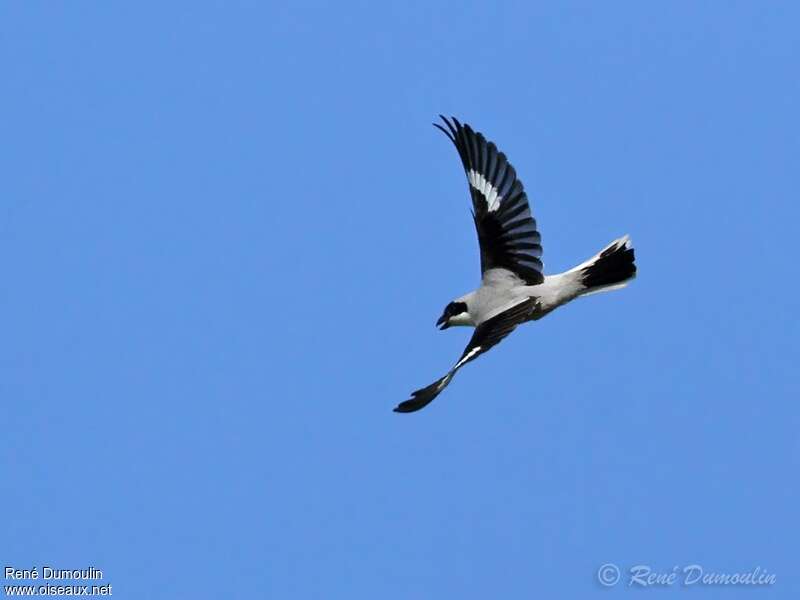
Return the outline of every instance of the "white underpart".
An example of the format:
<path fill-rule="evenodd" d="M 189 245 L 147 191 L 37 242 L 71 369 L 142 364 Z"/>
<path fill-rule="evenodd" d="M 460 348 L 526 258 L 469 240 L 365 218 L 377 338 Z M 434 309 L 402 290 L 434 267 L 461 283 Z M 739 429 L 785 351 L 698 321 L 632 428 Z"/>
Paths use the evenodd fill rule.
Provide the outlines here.
<path fill-rule="evenodd" d="M 481 174 L 474 170 L 470 170 L 468 174 L 468 178 L 471 186 L 482 193 L 486 199 L 488 211 L 492 212 L 498 209 L 502 201 L 502 196 L 499 195 L 499 191 Z"/>
<path fill-rule="evenodd" d="M 534 296 L 538 298 L 542 310 L 548 311 L 568 302 L 579 296 L 585 296 L 624 288 L 629 284 L 632 278 L 619 283 L 601 287 L 588 291 L 583 282 L 583 270 L 598 260 L 601 253 L 613 246 L 622 246 L 629 250 L 632 245 L 629 235 L 625 235 L 609 244 L 594 256 L 575 267 L 563 273 L 545 276 L 543 283 L 536 286 L 526 286 L 517 288 L 514 293 L 518 295 Z"/>
<path fill-rule="evenodd" d="M 468 353 L 454 366 L 454 370 L 459 368 L 471 358 L 475 355 L 481 350 L 481 346 L 477 346 Z"/>

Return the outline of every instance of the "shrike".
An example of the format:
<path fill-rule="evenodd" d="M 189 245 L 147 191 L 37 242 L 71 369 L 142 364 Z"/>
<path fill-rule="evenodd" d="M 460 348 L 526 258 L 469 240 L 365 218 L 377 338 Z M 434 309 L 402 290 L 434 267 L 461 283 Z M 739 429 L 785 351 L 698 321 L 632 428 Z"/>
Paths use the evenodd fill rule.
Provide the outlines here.
<path fill-rule="evenodd" d="M 460 358 L 445 375 L 430 385 L 412 393 L 412 397 L 395 408 L 395 412 L 413 412 L 425 407 L 447 386 L 460 368 L 497 344 L 522 323 L 541 318 L 556 308 L 580 296 L 624 287 L 635 275 L 634 250 L 627 235 L 612 242 L 592 258 L 563 273 L 552 275 L 543 275 L 541 239 L 522 184 L 505 155 L 468 125 L 442 116 L 445 127 L 435 124 L 455 145 L 465 170 L 472 199 L 474 221 L 480 246 L 482 280 L 479 288 L 448 303 L 437 323 L 442 330 L 452 326 L 471 326 L 476 329 Z"/>

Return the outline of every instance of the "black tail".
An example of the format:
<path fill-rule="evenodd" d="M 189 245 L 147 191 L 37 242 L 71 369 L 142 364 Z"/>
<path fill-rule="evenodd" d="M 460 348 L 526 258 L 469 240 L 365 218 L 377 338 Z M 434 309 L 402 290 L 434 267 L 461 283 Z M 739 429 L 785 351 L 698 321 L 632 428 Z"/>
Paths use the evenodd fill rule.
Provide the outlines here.
<path fill-rule="evenodd" d="M 627 235 L 610 244 L 597 255 L 579 267 L 581 275 L 581 282 L 587 289 L 582 294 L 587 294 L 614 289 L 625 286 L 629 280 L 636 276 L 636 271 L 634 249 Z"/>

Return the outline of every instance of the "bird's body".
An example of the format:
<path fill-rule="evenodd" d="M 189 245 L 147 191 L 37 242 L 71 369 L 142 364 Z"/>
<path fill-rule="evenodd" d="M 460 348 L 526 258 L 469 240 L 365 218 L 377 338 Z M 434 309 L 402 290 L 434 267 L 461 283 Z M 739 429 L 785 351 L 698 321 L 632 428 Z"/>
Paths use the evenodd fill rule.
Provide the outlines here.
<path fill-rule="evenodd" d="M 543 274 L 541 238 L 529 207 L 527 197 L 514 169 L 494 144 L 454 118 L 450 121 L 442 117 L 447 129 L 436 124 L 456 146 L 467 176 L 473 203 L 473 216 L 480 244 L 482 278 L 479 288 L 449 303 L 437 323 L 443 329 L 453 326 L 472 326 L 476 329 L 461 357 L 447 374 L 432 384 L 413 393 L 412 398 L 395 407 L 395 412 L 413 412 L 426 406 L 449 384 L 458 369 L 498 343 L 522 323 L 541 318 L 556 308 L 580 296 L 623 287 L 635 276 L 634 253 L 628 235 L 616 240 L 585 262 L 563 273 L 547 276 Z"/>
<path fill-rule="evenodd" d="M 456 300 L 467 303 L 467 312 L 450 319 L 449 325 L 460 325 L 475 326 L 527 299 L 535 299 L 535 305 L 528 320 L 538 320 L 556 308 L 580 296 L 606 290 L 610 288 L 588 290 L 581 282 L 581 270 L 591 263 L 596 257 L 564 273 L 543 276 L 543 283 L 535 285 L 527 285 L 512 273 L 504 269 L 491 269 L 484 274 L 480 287 Z M 629 243 L 629 238 L 626 236 L 612 243 L 623 245 Z"/>

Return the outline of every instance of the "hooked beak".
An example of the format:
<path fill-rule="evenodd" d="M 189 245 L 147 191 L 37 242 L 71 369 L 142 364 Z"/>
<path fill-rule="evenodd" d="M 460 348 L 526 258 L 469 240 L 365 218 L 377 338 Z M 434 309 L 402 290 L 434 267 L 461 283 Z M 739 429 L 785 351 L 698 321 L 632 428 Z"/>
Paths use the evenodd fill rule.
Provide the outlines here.
<path fill-rule="evenodd" d="M 438 326 L 440 330 L 444 330 L 450 327 L 449 323 L 446 321 L 448 320 L 446 316 L 442 315 L 436 322 L 436 326 Z"/>

